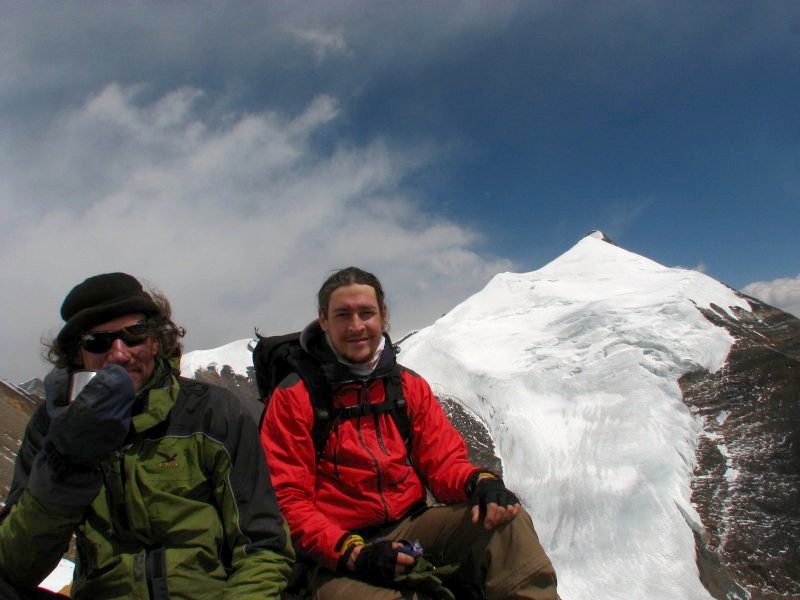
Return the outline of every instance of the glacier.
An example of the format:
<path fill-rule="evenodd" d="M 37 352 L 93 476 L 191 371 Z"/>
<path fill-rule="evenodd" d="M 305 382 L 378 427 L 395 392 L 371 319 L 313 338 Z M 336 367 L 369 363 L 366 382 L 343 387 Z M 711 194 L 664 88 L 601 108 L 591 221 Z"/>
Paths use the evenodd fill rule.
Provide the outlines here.
<path fill-rule="evenodd" d="M 712 598 L 699 580 L 693 531 L 703 527 L 689 499 L 699 425 L 683 402 L 678 380 L 686 372 L 703 369 L 713 372 L 722 367 L 734 339 L 723 329 L 710 324 L 697 307 L 751 308 L 735 291 L 697 271 L 669 268 L 613 245 L 601 235 L 587 236 L 566 253 L 537 271 L 523 274 L 498 273 L 485 288 L 403 342 L 399 361 L 428 379 L 436 393 L 455 397 L 487 425 L 503 463 L 507 485 L 519 493 L 558 572 L 560 596 L 565 600 L 617 599 L 622 600 L 695 600 Z"/>

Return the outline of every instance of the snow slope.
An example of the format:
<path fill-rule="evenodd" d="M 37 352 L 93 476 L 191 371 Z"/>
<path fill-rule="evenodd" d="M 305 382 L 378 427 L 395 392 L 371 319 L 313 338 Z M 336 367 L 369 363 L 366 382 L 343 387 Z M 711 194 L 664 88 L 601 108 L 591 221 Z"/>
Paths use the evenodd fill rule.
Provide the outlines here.
<path fill-rule="evenodd" d="M 710 324 L 695 306 L 749 307 L 748 303 L 722 284 L 696 271 L 668 268 L 608 243 L 597 234 L 585 238 L 562 256 L 537 271 L 524 274 L 500 273 L 481 291 L 403 343 L 399 361 L 428 378 L 436 392 L 455 396 L 487 423 L 503 462 L 507 484 L 520 494 L 558 571 L 560 596 L 565 600 L 621 599 L 630 600 L 687 600 L 711 598 L 698 579 L 692 528 L 700 528 L 699 518 L 689 502 L 695 443 L 699 427 L 682 402 L 677 380 L 683 373 L 700 368 L 716 371 L 722 366 L 733 340 L 727 332 Z"/>
<path fill-rule="evenodd" d="M 251 339 L 242 339 L 230 343 L 218 348 L 206 350 L 197 350 L 183 354 L 181 360 L 181 375 L 192 379 L 198 369 L 204 369 L 214 366 L 218 372 L 226 365 L 230 366 L 235 373 L 247 376 L 247 368 L 253 366 L 252 357 L 252 350 L 249 346 Z"/>

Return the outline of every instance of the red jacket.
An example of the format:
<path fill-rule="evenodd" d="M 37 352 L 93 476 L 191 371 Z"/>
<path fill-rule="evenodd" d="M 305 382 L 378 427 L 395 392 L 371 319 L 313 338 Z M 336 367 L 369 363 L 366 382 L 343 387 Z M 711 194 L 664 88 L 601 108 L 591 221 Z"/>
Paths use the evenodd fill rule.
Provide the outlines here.
<path fill-rule="evenodd" d="M 411 423 L 412 467 L 407 459 L 405 445 L 391 415 L 384 413 L 341 421 L 332 430 L 318 461 L 312 437 L 314 412 L 305 384 L 297 377 L 288 378 L 272 395 L 262 425 L 261 436 L 279 506 L 291 529 L 295 548 L 325 567 L 334 571 L 340 554 L 338 544 L 353 530 L 398 521 L 426 497 L 425 484 L 439 501 L 447 503 L 465 502 L 467 480 L 478 468 L 469 462 L 464 440 L 449 421 L 425 380 L 410 370 L 402 369 L 402 384 Z M 334 383 L 334 405 L 340 407 L 354 406 L 361 400 L 374 404 L 384 402 L 384 385 L 379 377 L 355 383 Z M 394 365 L 394 354 L 388 341 L 376 373 L 384 373 Z"/>

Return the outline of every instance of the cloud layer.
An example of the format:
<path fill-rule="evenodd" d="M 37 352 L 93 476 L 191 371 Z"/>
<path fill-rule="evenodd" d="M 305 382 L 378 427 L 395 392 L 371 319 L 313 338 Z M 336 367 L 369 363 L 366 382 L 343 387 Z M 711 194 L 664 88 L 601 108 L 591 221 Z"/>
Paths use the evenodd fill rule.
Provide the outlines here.
<path fill-rule="evenodd" d="M 395 334 L 426 325 L 451 308 L 454 298 L 464 298 L 481 287 L 493 273 L 511 268 L 510 261 L 486 258 L 475 251 L 482 241 L 478 233 L 424 212 L 403 185 L 408 177 L 434 160 L 426 151 L 398 149 L 379 139 L 360 145 L 334 144 L 322 150 L 313 143 L 341 114 L 335 98 L 319 95 L 293 117 L 270 111 L 229 115 L 217 122 L 205 121 L 199 109 L 204 91 L 186 87 L 149 100 L 140 88 L 110 84 L 75 108 L 63 111 L 38 143 L 31 144 L 23 161 L 6 147 L 0 161 L 0 178 L 7 182 L 0 204 L 5 216 L 0 254 L 3 314 L 14 316 L 5 327 L 0 376 L 20 380 L 40 373 L 43 367 L 36 362 L 38 336 L 58 332 L 58 306 L 71 286 L 96 273 L 119 270 L 135 274 L 171 298 L 178 322 L 188 327 L 187 348 L 209 348 L 251 335 L 255 326 L 273 334 L 299 328 L 315 316 L 315 292 L 331 269 L 357 264 L 375 272 L 385 281 Z"/>
<path fill-rule="evenodd" d="M 745 293 L 761 300 L 766 303 L 781 309 L 795 316 L 800 316 L 800 275 L 794 278 L 779 278 L 773 281 L 755 282 L 747 285 L 741 290 Z"/>
<path fill-rule="evenodd" d="M 292 3 L 196 0 L 120 2 L 101 6 L 91 0 L 71 0 L 58 4 L 4 3 L 0 31 L 0 306 L 4 313 L 0 376 L 16 380 L 40 374 L 38 337 L 59 330 L 58 305 L 71 286 L 96 272 L 121 269 L 140 275 L 173 299 L 178 320 L 188 328 L 187 348 L 204 348 L 249 335 L 255 325 L 269 332 L 298 328 L 314 314 L 314 292 L 331 269 L 356 263 L 376 271 L 387 287 L 396 335 L 431 322 L 502 270 L 533 270 L 562 253 L 590 229 L 601 228 L 621 245 L 665 264 L 704 264 L 708 273 L 736 286 L 795 273 L 796 215 L 800 148 L 797 124 L 800 9 L 793 0 L 775 0 L 768 11 L 743 3 L 696 5 L 679 13 L 661 2 L 610 0 L 594 6 L 572 0 L 461 1 L 384 3 L 357 0 Z M 753 198 L 770 198 L 753 210 Z"/>

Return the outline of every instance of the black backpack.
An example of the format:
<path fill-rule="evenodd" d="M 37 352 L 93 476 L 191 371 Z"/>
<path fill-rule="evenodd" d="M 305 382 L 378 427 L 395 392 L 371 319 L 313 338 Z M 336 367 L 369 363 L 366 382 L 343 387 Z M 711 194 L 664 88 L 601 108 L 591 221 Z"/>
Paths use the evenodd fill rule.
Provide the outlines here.
<path fill-rule="evenodd" d="M 384 379 L 385 399 L 382 403 L 344 408 L 333 408 L 331 387 L 319 362 L 301 347 L 299 332 L 276 336 L 262 336 L 256 331 L 258 341 L 253 351 L 253 361 L 258 392 L 264 404 L 263 419 L 273 391 L 288 375 L 295 373 L 302 379 L 309 393 L 314 410 L 314 421 L 312 437 L 318 458 L 335 422 L 348 419 L 389 412 L 404 441 L 409 461 L 411 456 L 411 426 L 407 411 L 407 405 L 402 389 L 401 368 L 397 363 Z"/>

